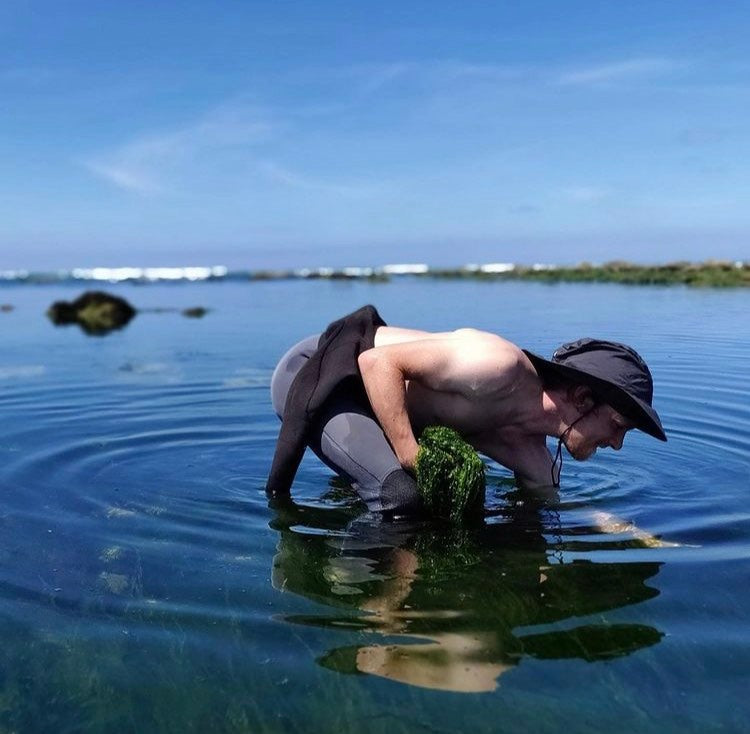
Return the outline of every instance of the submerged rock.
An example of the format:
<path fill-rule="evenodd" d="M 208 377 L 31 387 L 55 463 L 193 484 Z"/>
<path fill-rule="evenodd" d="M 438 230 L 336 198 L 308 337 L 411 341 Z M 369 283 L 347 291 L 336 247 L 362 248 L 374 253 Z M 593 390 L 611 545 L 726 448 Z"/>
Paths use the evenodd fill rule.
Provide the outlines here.
<path fill-rule="evenodd" d="M 0 312 L 5 312 L 5 313 L 13 311 L 14 307 L 12 304 L 8 304 L 6 303 L 0 305 Z"/>
<path fill-rule="evenodd" d="M 204 307 L 199 306 L 195 307 L 186 308 L 181 311 L 182 315 L 189 318 L 201 318 L 208 313 L 208 309 Z"/>
<path fill-rule="evenodd" d="M 66 325 L 76 323 L 88 334 L 101 335 L 123 327 L 135 316 L 136 311 L 125 299 L 100 291 L 90 291 L 83 294 L 72 302 L 60 301 L 53 303 L 47 311 L 47 315 L 55 325 Z"/>

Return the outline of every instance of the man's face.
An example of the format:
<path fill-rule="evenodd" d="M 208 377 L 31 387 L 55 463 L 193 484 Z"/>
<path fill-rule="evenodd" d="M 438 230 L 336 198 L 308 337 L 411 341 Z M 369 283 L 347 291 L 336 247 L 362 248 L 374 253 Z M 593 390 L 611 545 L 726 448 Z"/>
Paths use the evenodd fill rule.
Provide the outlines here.
<path fill-rule="evenodd" d="M 608 405 L 604 404 L 595 407 L 572 427 L 565 441 L 565 445 L 571 455 L 577 460 L 586 460 L 594 454 L 598 448 L 610 447 L 616 450 L 621 449 L 626 432 L 634 428 L 634 424 Z"/>

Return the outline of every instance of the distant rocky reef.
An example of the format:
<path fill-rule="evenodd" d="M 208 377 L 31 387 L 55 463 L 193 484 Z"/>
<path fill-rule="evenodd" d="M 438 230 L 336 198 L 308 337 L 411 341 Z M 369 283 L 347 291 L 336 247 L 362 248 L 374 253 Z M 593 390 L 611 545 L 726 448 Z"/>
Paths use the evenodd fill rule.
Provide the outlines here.
<path fill-rule="evenodd" d="M 750 262 L 710 259 L 702 262 L 679 261 L 662 264 L 639 264 L 621 260 L 615 260 L 599 264 L 584 262 L 574 265 L 563 265 L 539 263 L 523 264 L 504 262 L 459 265 L 452 267 L 434 267 L 423 263 L 391 264 L 379 266 L 326 267 L 264 270 L 260 269 L 229 269 L 223 266 L 167 268 L 105 268 L 62 270 L 51 273 L 24 271 L 0 271 L 0 283 L 35 284 L 64 283 L 130 283 L 144 285 L 155 283 L 248 282 L 300 279 L 385 282 L 404 277 L 419 278 L 498 280 L 528 280 L 548 282 L 608 282 L 643 285 L 682 285 L 704 287 L 750 287 Z"/>
<path fill-rule="evenodd" d="M 394 277 L 407 276 L 446 279 L 472 279 L 490 281 L 513 280 L 529 280 L 553 283 L 562 282 L 608 282 L 638 285 L 683 285 L 701 287 L 750 287 L 750 263 L 739 261 L 708 260 L 700 263 L 682 261 L 663 264 L 645 265 L 618 260 L 602 264 L 582 263 L 571 266 L 548 264 L 521 265 L 512 263 L 471 264 L 452 268 L 435 268 L 422 264 L 385 266 L 381 268 L 353 267 L 339 269 L 325 268 L 294 270 L 259 271 L 249 274 L 250 280 L 264 280 L 298 278 L 304 279 L 357 280 L 387 281 Z"/>

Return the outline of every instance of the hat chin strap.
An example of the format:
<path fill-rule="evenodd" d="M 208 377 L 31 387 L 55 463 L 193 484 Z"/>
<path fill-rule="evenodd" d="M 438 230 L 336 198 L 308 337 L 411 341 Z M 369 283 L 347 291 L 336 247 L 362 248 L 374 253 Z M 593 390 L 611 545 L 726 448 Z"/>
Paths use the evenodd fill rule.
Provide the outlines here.
<path fill-rule="evenodd" d="M 552 483 L 555 488 L 559 488 L 560 484 L 560 480 L 563 462 L 562 447 L 563 443 L 571 430 L 577 423 L 591 413 L 599 405 L 594 405 L 583 413 L 568 426 L 559 437 L 556 453 L 551 468 L 551 473 Z"/>

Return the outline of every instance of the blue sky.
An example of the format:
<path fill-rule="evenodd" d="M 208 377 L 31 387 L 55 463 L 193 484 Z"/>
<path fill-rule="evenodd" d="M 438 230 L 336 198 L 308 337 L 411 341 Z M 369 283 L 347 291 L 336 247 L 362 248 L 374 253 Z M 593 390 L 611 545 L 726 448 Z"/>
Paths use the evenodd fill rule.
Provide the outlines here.
<path fill-rule="evenodd" d="M 0 12 L 0 269 L 86 266 L 224 264 L 235 267 L 376 265 L 391 262 L 424 262 L 441 265 L 496 261 L 570 263 L 624 258 L 644 262 L 710 258 L 750 259 L 750 5 L 746 2 L 534 2 L 391 2 L 187 2 L 43 2 L 4 0 Z"/>

